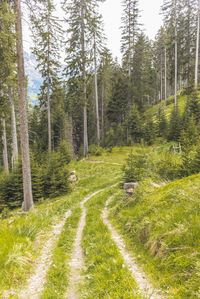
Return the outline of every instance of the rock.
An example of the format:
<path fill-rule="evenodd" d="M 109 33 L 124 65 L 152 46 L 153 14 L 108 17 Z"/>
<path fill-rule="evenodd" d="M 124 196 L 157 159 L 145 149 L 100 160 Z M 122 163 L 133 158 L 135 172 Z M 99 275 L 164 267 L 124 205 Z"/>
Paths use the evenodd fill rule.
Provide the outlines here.
<path fill-rule="evenodd" d="M 74 184 L 75 183 L 77 182 L 77 176 L 75 175 L 71 175 L 69 178 L 70 183 Z"/>
<path fill-rule="evenodd" d="M 136 182 L 132 182 L 130 183 L 125 183 L 124 185 L 124 189 L 125 193 L 131 196 L 131 194 L 132 196 L 135 190 L 138 186 L 139 184 Z"/>

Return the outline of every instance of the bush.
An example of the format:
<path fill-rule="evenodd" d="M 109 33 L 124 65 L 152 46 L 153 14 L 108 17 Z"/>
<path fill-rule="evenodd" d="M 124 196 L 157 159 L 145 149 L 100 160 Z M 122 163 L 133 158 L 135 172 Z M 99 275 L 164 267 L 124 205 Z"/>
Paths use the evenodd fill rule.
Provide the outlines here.
<path fill-rule="evenodd" d="M 153 166 L 154 170 L 155 173 L 159 175 L 160 178 L 166 180 L 174 180 L 181 177 L 181 159 L 180 155 L 177 154 L 176 156 L 171 152 L 163 152 L 161 156 L 155 163 Z"/>
<path fill-rule="evenodd" d="M 103 148 L 99 146 L 93 144 L 89 146 L 89 153 L 90 155 L 101 156 L 103 152 Z"/>
<path fill-rule="evenodd" d="M 147 170 L 146 163 L 146 156 L 141 154 L 137 155 L 134 155 L 132 151 L 131 151 L 126 161 L 126 163 L 123 167 L 122 169 L 124 173 L 123 181 L 126 183 L 131 182 L 136 182 L 141 180 L 145 175 Z"/>
<path fill-rule="evenodd" d="M 50 197 L 55 197 L 63 194 L 69 191 L 70 187 L 69 186 L 69 172 L 66 165 L 63 165 L 62 155 L 58 152 L 53 152 L 55 153 L 52 153 L 48 163 L 47 167 L 43 169 L 42 182 L 43 180 L 43 194 L 45 198 Z"/>
<path fill-rule="evenodd" d="M 59 147 L 57 152 L 52 153 L 48 160 L 43 162 L 43 163 L 40 167 L 34 158 L 33 154 L 30 155 L 31 159 L 31 167 L 32 187 L 33 197 L 34 201 L 38 201 L 41 198 L 53 197 L 61 195 L 69 191 L 69 172 L 66 165 L 70 162 L 70 156 L 68 152 L 66 143 L 62 142 Z M 12 209 L 14 208 L 21 207 L 23 202 L 23 188 L 22 169 L 22 165 L 20 158 L 18 162 L 15 166 L 11 173 L 2 172 L 0 178 L 0 211 L 6 208 Z"/>

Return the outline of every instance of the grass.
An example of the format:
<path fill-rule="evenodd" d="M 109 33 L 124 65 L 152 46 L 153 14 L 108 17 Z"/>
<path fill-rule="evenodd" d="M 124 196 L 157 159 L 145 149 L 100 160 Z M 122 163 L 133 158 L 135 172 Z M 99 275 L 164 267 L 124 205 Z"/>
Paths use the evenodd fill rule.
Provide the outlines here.
<path fill-rule="evenodd" d="M 200 272 L 200 203 L 199 195 L 200 191 L 200 174 L 169 183 L 159 188 L 155 188 L 147 181 L 142 182 L 134 197 L 128 199 L 122 194 L 115 197 L 110 205 L 110 217 L 115 225 L 121 232 L 124 236 L 131 251 L 135 253 L 139 264 L 143 265 L 150 278 L 157 287 L 161 287 L 169 294 L 169 298 L 200 298 L 200 286 L 199 282 Z"/>
<path fill-rule="evenodd" d="M 118 180 L 120 169 L 114 165 L 110 166 L 101 164 L 97 165 L 85 161 L 83 162 L 72 162 L 70 166 L 72 170 L 76 169 L 79 180 L 77 184 L 73 188 L 73 192 L 65 196 L 51 200 L 46 200 L 43 202 L 36 205 L 36 209 L 26 214 L 18 214 L 19 210 L 12 211 L 11 215 L 6 219 L 0 220 L 0 297 L 5 290 L 22 288 L 33 269 L 34 262 L 40 253 L 40 250 L 44 243 L 49 237 L 51 225 L 60 221 L 68 209 L 74 207 L 86 196 L 100 189 L 110 185 Z"/>
<path fill-rule="evenodd" d="M 115 187 L 96 196 L 86 204 L 87 210 L 86 225 L 84 229 L 82 244 L 84 251 L 85 261 L 87 269 L 84 274 L 85 280 L 82 289 L 81 298 L 104 298 L 108 299 L 121 298 L 141 298 L 141 297 L 137 289 L 137 285 L 127 268 L 125 267 L 124 262 L 119 252 L 117 247 L 111 238 L 110 233 L 100 217 L 105 204 L 105 202 L 115 191 L 117 187 Z"/>

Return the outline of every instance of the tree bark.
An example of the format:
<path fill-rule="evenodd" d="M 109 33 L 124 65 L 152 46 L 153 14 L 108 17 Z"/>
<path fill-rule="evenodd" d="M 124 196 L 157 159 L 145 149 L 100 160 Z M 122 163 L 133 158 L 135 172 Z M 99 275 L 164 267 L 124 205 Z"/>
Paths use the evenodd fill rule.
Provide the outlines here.
<path fill-rule="evenodd" d="M 166 46 L 165 49 L 165 100 L 167 100 L 167 59 Z"/>
<path fill-rule="evenodd" d="M 51 132 L 51 114 L 50 97 L 50 85 L 49 72 L 48 70 L 47 81 L 47 105 L 48 121 L 48 148 L 50 154 L 52 149 Z M 48 61 L 49 59 L 49 53 L 48 55 Z"/>
<path fill-rule="evenodd" d="M 104 80 L 103 78 L 102 84 L 102 88 L 101 103 L 101 138 L 103 141 L 104 137 L 104 101 L 105 89 Z"/>
<path fill-rule="evenodd" d="M 8 171 L 9 173 L 8 159 L 7 144 L 6 128 L 6 126 L 5 117 L 2 117 L 2 135 L 3 151 L 3 159 L 4 167 L 7 173 Z"/>
<path fill-rule="evenodd" d="M 87 96 L 86 91 L 87 93 L 86 82 L 86 62 L 85 43 L 85 22 L 84 24 L 85 14 L 84 1 L 82 0 L 81 5 L 81 41 L 82 59 L 82 72 L 83 90 L 83 106 L 84 104 L 83 112 L 84 124 L 83 122 L 84 130 L 84 137 L 83 135 L 84 143 L 84 156 L 85 158 L 88 154 L 88 139 L 87 120 Z"/>
<path fill-rule="evenodd" d="M 199 59 L 199 42 L 200 26 L 200 0 L 198 2 L 198 18 L 197 29 L 196 44 L 196 53 L 195 68 L 195 87 L 197 90 L 198 84 L 198 75 Z"/>
<path fill-rule="evenodd" d="M 19 99 L 20 121 L 20 135 L 21 147 L 22 159 L 23 181 L 24 202 L 23 207 L 26 212 L 33 207 L 32 187 L 31 178 L 30 160 L 29 151 L 29 146 L 28 123 L 27 113 L 26 90 L 25 83 L 24 60 L 23 50 L 22 33 L 21 9 L 21 0 L 14 0 L 16 17 L 16 33 L 17 41 L 16 45 L 17 49 L 17 54 L 18 76 L 18 93 Z"/>
<path fill-rule="evenodd" d="M 9 85 L 9 96 L 11 112 L 11 127 L 12 145 L 12 167 L 13 169 L 14 165 L 18 158 L 18 148 L 17 133 L 16 122 L 15 109 L 13 95 L 12 89 Z"/>
<path fill-rule="evenodd" d="M 95 96 L 96 112 L 96 118 L 97 134 L 97 143 L 99 147 L 100 143 L 100 133 L 99 116 L 99 111 L 98 94 L 98 89 L 97 72 L 97 67 L 96 50 L 96 40 L 94 36 L 94 75 L 95 91 Z"/>
<path fill-rule="evenodd" d="M 160 82 L 160 101 L 164 100 L 163 99 L 163 64 L 162 66 L 163 62 L 163 57 L 161 52 L 161 72 L 160 77 L 161 75 Z"/>
<path fill-rule="evenodd" d="M 175 108 L 177 111 L 177 29 L 176 14 L 176 0 L 175 1 L 175 85 L 174 83 L 175 87 Z"/>

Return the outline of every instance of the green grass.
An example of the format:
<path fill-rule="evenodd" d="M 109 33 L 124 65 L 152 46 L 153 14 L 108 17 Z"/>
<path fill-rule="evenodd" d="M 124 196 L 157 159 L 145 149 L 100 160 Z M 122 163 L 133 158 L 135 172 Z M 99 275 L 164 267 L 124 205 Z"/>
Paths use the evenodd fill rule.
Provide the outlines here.
<path fill-rule="evenodd" d="M 173 111 L 174 107 L 174 96 L 172 96 L 165 100 L 149 109 L 145 113 L 146 115 L 150 114 L 154 116 L 156 116 L 158 112 L 159 109 L 162 108 L 164 110 L 166 118 L 168 121 L 170 118 L 171 112 Z M 178 106 L 179 110 L 181 114 L 184 112 L 187 100 L 187 96 L 180 95 L 179 94 L 177 98 Z"/>
<path fill-rule="evenodd" d="M 123 194 L 116 196 L 110 205 L 110 217 L 115 225 L 121 232 L 124 236 L 130 249 L 135 253 L 139 264 L 142 264 L 146 272 L 157 288 L 161 287 L 168 292 L 170 298 L 200 298 L 200 282 L 199 284 L 200 271 L 200 175 L 196 175 L 173 182 L 159 188 L 155 188 L 147 181 L 142 182 L 133 198 L 126 199 Z"/>
<path fill-rule="evenodd" d="M 85 261 L 87 269 L 84 274 L 86 277 L 81 289 L 81 298 L 105 298 L 109 299 L 122 298 L 141 298 L 137 289 L 137 285 L 126 267 L 117 247 L 111 238 L 110 233 L 100 217 L 106 201 L 115 191 L 118 187 L 115 187 L 96 196 L 86 204 L 87 210 L 86 225 L 84 229 L 82 244 L 84 251 Z"/>
<path fill-rule="evenodd" d="M 65 196 L 51 200 L 46 200 L 43 202 L 36 205 L 35 211 L 31 211 L 27 214 L 18 214 L 19 210 L 12 211 L 12 212 L 8 218 L 0 221 L 0 296 L 4 290 L 21 288 L 25 284 L 27 277 L 29 277 L 33 267 L 34 262 L 40 253 L 40 250 L 44 243 L 49 237 L 49 233 L 51 225 L 60 221 L 68 209 L 77 205 L 83 198 L 99 189 L 103 188 L 112 184 L 118 180 L 120 171 L 119 167 L 106 165 L 96 165 L 85 161 L 83 162 L 72 162 L 70 166 L 72 170 L 76 169 L 79 180 L 77 184 L 73 188 L 73 192 Z"/>
<path fill-rule="evenodd" d="M 47 280 L 44 289 L 43 293 L 40 298 L 63 298 L 67 288 L 68 284 L 68 280 L 70 271 L 68 263 L 71 257 L 72 247 L 73 249 L 73 243 L 81 213 L 80 207 L 73 209 L 72 214 L 67 220 L 65 224 L 64 229 L 56 246 L 52 260 L 52 264 L 47 274 Z"/>

